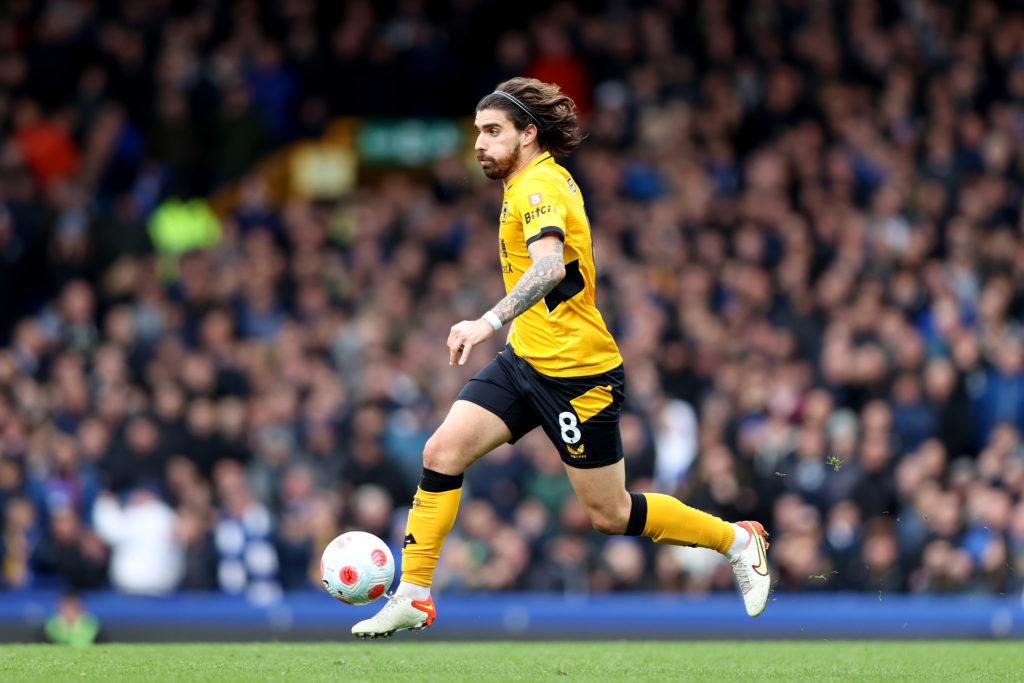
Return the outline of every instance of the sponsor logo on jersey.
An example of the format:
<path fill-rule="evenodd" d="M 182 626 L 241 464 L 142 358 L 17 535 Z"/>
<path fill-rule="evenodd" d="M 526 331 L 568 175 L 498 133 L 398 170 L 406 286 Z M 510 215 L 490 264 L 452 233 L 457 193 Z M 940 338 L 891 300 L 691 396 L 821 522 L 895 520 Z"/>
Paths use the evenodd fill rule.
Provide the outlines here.
<path fill-rule="evenodd" d="M 500 223 L 504 223 L 506 220 L 508 212 L 508 201 L 504 201 L 500 217 Z"/>
<path fill-rule="evenodd" d="M 534 207 L 538 205 L 543 201 L 541 193 L 530 194 L 528 199 L 530 207 Z"/>
<path fill-rule="evenodd" d="M 554 207 L 550 205 L 544 205 L 528 211 L 523 214 L 524 218 L 524 223 L 528 225 L 534 220 L 538 219 L 540 216 L 554 212 Z"/>
<path fill-rule="evenodd" d="M 573 180 L 570 176 L 568 179 L 567 177 L 567 184 L 570 190 L 573 194 L 577 194 L 578 192 Z"/>

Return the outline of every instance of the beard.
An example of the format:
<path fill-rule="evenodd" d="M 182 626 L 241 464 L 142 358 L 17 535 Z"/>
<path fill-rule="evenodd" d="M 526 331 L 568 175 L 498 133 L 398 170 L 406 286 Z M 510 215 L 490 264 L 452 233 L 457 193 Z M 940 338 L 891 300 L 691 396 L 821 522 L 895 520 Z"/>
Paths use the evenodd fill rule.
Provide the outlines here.
<path fill-rule="evenodd" d="M 478 160 L 482 161 L 485 160 L 491 163 L 487 166 L 483 166 L 483 171 L 488 178 L 493 180 L 506 178 L 518 164 L 520 153 L 520 146 L 518 142 L 506 158 L 499 160 L 493 157 L 484 155 L 478 155 Z"/>

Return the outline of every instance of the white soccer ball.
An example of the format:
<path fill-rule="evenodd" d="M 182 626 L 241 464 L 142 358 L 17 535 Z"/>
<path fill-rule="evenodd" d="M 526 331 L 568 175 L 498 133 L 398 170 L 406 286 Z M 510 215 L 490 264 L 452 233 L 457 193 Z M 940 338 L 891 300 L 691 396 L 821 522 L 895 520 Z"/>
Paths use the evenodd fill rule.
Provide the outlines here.
<path fill-rule="evenodd" d="M 360 605 L 371 602 L 382 596 L 394 580 L 395 562 L 391 551 L 381 539 L 370 533 L 359 531 L 351 531 L 340 535 L 331 541 L 322 553 L 321 570 L 322 582 L 329 593 L 338 600 L 347 604 Z"/>

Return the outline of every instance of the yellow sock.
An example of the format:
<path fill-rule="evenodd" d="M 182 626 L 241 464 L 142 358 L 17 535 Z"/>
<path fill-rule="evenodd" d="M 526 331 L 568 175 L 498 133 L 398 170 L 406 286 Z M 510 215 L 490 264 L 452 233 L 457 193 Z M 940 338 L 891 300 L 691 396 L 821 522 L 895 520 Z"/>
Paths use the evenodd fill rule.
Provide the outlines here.
<path fill-rule="evenodd" d="M 408 517 L 402 556 L 402 581 L 429 588 L 443 542 L 453 525 L 458 511 L 463 475 L 444 475 L 425 468 Z"/>
<path fill-rule="evenodd" d="M 732 525 L 712 515 L 688 506 L 675 498 L 664 494 L 644 493 L 643 496 L 646 500 L 646 521 L 642 534 L 659 543 L 710 548 L 722 553 L 728 550 L 734 538 L 735 532 Z"/>

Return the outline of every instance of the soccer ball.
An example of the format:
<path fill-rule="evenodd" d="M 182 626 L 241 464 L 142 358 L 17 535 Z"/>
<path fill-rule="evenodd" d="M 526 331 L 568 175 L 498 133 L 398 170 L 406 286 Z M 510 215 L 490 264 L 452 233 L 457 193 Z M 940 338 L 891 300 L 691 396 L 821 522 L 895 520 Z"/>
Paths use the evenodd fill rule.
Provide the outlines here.
<path fill-rule="evenodd" d="M 351 531 L 340 535 L 331 541 L 324 550 L 321 560 L 321 571 L 322 581 L 327 591 L 336 599 L 350 605 L 368 604 L 383 595 L 392 582 L 395 570 L 395 562 L 391 551 L 381 539 L 370 533 L 359 531 Z"/>

